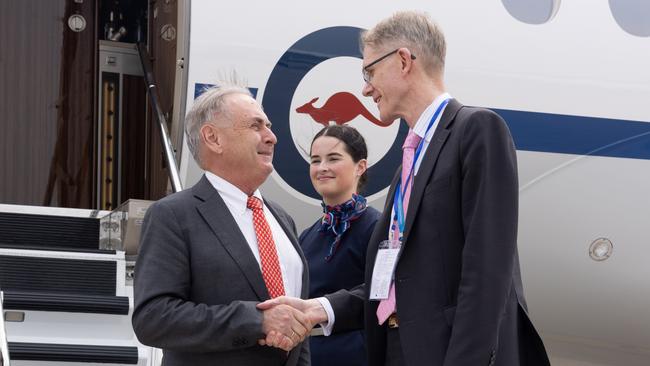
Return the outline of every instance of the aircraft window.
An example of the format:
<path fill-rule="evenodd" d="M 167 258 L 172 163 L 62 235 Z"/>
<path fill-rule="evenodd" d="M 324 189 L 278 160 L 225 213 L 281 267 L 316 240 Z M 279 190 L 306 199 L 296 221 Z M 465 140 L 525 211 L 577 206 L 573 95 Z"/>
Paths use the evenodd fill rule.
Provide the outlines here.
<path fill-rule="evenodd" d="M 553 19 L 559 8 L 561 0 L 501 0 L 504 6 L 511 16 L 520 21 L 529 24 L 543 24 L 548 22 Z"/>
<path fill-rule="evenodd" d="M 650 20 L 650 1 L 644 0 L 609 0 L 609 4 L 610 10 L 615 20 L 624 31 L 635 36 L 646 37 L 650 36 Z"/>

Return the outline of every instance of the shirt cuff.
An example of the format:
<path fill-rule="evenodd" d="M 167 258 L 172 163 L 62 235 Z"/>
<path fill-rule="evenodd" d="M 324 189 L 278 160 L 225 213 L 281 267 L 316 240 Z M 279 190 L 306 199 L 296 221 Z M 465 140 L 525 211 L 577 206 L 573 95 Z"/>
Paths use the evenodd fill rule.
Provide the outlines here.
<path fill-rule="evenodd" d="M 327 323 L 320 323 L 323 330 L 323 336 L 327 336 L 331 335 L 335 320 L 335 317 L 333 309 L 328 299 L 324 297 L 320 297 L 315 299 L 320 302 L 324 309 L 327 315 L 328 320 Z"/>

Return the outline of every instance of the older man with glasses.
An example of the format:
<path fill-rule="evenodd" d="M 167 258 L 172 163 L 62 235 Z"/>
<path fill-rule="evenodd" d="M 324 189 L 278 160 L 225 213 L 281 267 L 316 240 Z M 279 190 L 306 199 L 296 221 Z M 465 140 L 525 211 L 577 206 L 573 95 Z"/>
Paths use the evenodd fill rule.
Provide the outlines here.
<path fill-rule="evenodd" d="M 464 106 L 446 92 L 443 80 L 446 46 L 442 31 L 427 15 L 416 12 L 399 12 L 362 34 L 364 95 L 374 99 L 384 123 L 402 118 L 410 129 L 403 147 L 403 162 L 391 184 L 383 216 L 376 225 L 368 247 L 365 285 L 352 291 L 340 291 L 322 298 L 304 301 L 283 297 L 261 304 L 262 309 L 280 303 L 290 304 L 306 312 L 315 323 L 324 323 L 326 333 L 366 326 L 369 365 L 517 366 L 550 365 L 544 346 L 528 316 L 521 282 L 517 249 L 518 194 L 517 161 L 513 140 L 503 119 L 490 110 Z"/>

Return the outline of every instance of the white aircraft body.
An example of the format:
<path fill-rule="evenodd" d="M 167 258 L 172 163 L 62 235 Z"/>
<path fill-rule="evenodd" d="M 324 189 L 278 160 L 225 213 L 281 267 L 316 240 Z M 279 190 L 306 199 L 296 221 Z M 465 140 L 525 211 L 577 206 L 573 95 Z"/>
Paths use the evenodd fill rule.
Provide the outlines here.
<path fill-rule="evenodd" d="M 358 33 L 398 10 L 411 9 L 427 11 L 441 26 L 448 42 L 445 83 L 450 94 L 464 104 L 491 108 L 501 114 L 509 125 L 518 150 L 520 190 L 519 249 L 523 279 L 531 317 L 541 333 L 554 365 L 650 365 L 650 356 L 650 172 L 650 94 L 650 2 L 617 0 L 479 1 L 462 0 L 450 1 L 250 1 L 192 1 L 186 4 L 179 28 L 179 56 L 185 60 L 176 96 L 177 120 L 203 89 L 234 71 L 244 78 L 269 117 L 278 138 L 274 159 L 275 171 L 262 188 L 265 195 L 282 204 L 294 217 L 300 231 L 315 221 L 320 213 L 320 202 L 308 178 L 308 152 L 313 135 L 327 123 L 327 114 L 336 112 L 364 134 L 369 144 L 370 180 L 367 195 L 370 203 L 381 210 L 386 198 L 387 187 L 399 163 L 401 142 L 406 133 L 405 124 L 398 121 L 385 128 L 372 122 L 379 112 L 371 99 L 362 96 L 361 60 Z M 181 174 L 185 188 L 193 184 L 202 175 L 185 146 L 181 156 Z"/>

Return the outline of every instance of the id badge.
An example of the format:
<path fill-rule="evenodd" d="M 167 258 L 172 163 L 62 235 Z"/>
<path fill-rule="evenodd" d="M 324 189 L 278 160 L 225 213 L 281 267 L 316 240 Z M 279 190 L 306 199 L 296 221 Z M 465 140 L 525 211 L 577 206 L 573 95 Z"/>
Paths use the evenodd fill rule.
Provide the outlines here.
<path fill-rule="evenodd" d="M 385 240 L 380 243 L 374 266 L 369 296 L 370 300 L 380 300 L 388 298 L 390 287 L 392 282 L 393 274 L 397 261 L 400 249 L 400 240 Z"/>

